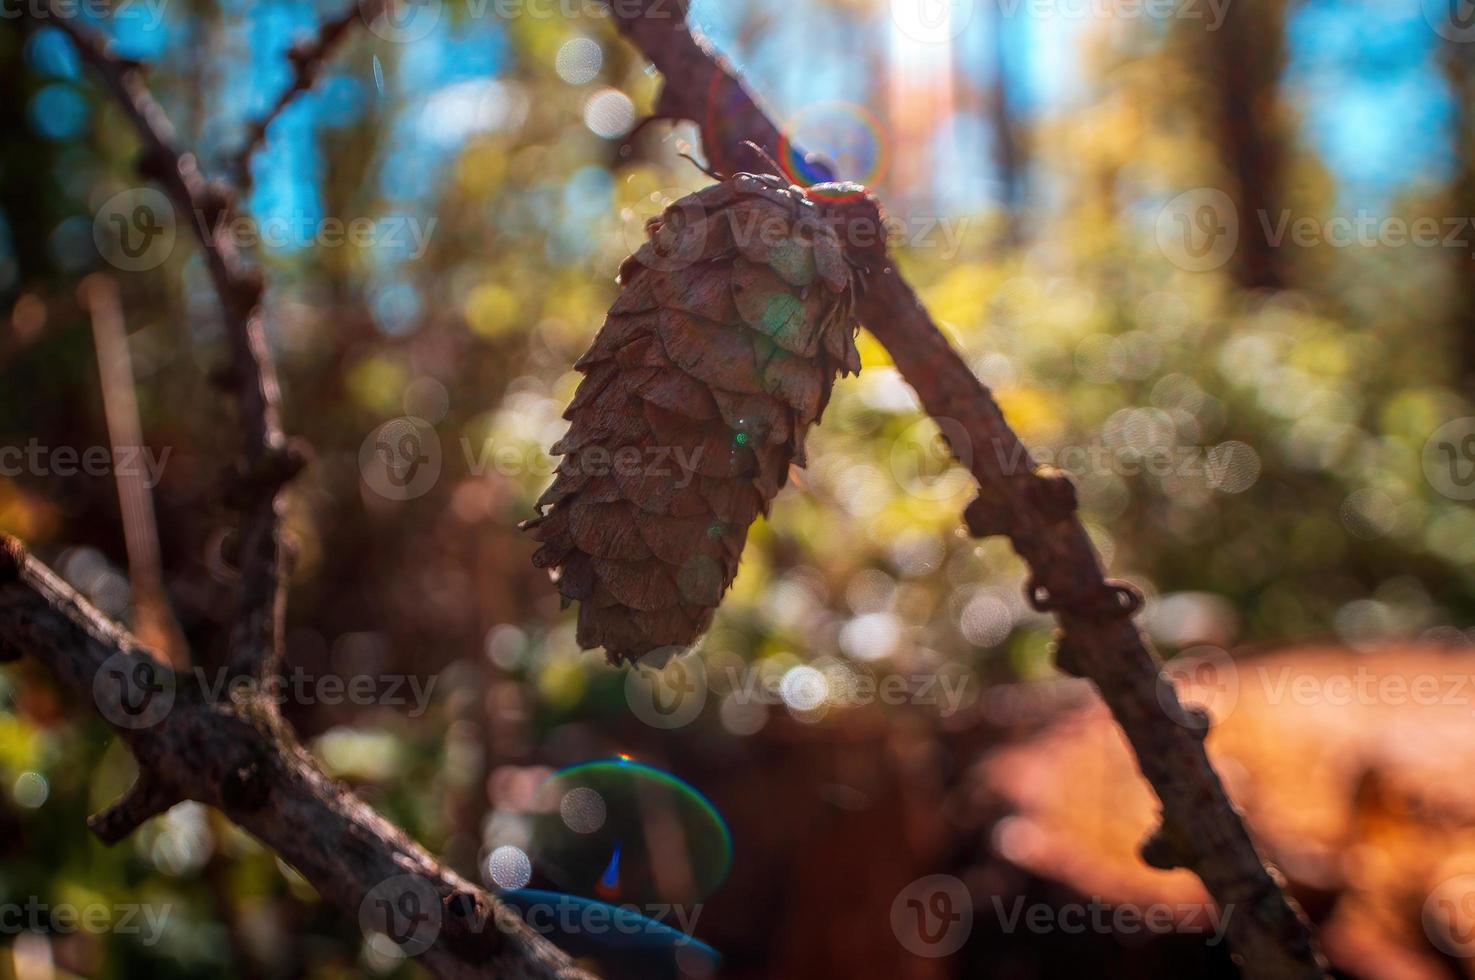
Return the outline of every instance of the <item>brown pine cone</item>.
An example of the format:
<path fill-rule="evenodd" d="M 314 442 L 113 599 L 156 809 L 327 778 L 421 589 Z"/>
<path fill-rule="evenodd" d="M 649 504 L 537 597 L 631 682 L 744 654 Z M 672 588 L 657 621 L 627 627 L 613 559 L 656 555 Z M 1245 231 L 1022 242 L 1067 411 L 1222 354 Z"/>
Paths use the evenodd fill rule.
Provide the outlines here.
<path fill-rule="evenodd" d="M 646 225 L 649 239 L 620 269 L 621 292 L 590 350 L 574 365 L 586 375 L 565 414 L 572 427 L 550 451 L 564 457 L 552 484 L 537 503 L 540 515 L 524 524 L 541 543 L 534 562 L 550 569 L 565 602 L 580 601 L 577 640 L 584 649 L 603 646 L 611 663 L 663 660 L 699 638 L 736 573 L 749 526 L 786 482 L 790 463 L 804 464 L 803 439 L 827 403 L 836 374 L 859 371 L 853 308 L 865 274 L 841 240 L 854 238 L 873 253 L 882 249 L 880 213 L 873 199 L 856 185 L 820 185 L 803 191 L 774 177 L 740 174 L 678 200 Z"/>

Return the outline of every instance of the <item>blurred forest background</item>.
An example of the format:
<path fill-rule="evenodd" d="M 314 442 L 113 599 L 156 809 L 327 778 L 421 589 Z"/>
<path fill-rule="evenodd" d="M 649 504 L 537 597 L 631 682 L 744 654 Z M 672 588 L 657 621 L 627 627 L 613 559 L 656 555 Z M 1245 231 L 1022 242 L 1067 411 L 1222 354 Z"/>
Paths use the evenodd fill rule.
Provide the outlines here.
<path fill-rule="evenodd" d="M 1087 961 L 1103 976 L 1228 974 L 1227 953 L 1201 936 L 1022 936 L 1001 925 L 993 896 L 1085 896 L 1141 903 L 1199 893 L 1187 873 L 1148 872 L 1130 853 L 1152 812 L 1115 732 L 1052 667 L 1051 623 L 1023 601 L 1025 570 L 1003 539 L 971 540 L 959 523 L 974 488 L 879 347 L 862 335 L 863 373 L 839 385 L 802 470 L 752 534 L 740 576 L 697 656 L 706 680 L 699 714 L 664 727 L 641 720 L 639 685 L 585 652 L 518 526 L 546 484 L 579 357 L 616 293 L 615 270 L 665 203 L 709 180 L 680 153 L 699 151 L 690 125 L 631 127 L 650 112 L 659 82 L 593 1 L 407 5 L 393 23 L 354 29 L 317 84 L 272 125 L 241 202 L 262 228 L 269 334 L 282 370 L 286 429 L 311 443 L 316 460 L 288 495 L 294 541 L 287 662 L 309 677 L 415 678 L 367 699 L 291 697 L 284 709 L 328 767 L 464 874 L 483 881 L 504 820 L 552 770 L 622 752 L 678 775 L 706 795 L 731 826 L 735 863 L 694 928 L 726 958 L 721 976 L 1063 977 Z M 1429 670 L 1475 677 L 1461 629 L 1475 622 L 1475 513 L 1457 481 L 1430 474 L 1431 438 L 1475 409 L 1475 35 L 1442 0 L 1178 0 L 692 2 L 692 17 L 797 139 L 876 191 L 894 218 L 896 258 L 1031 448 L 1074 473 L 1090 530 L 1110 569 L 1150 596 L 1143 622 L 1163 655 L 1208 665 L 1231 722 L 1209 745 L 1314 919 L 1345 924 L 1332 959 L 1352 976 L 1470 976 L 1466 950 L 1432 927 L 1423 902 L 1451 873 L 1426 852 L 1469 853 L 1469 800 L 1431 800 L 1469 777 L 1448 754 L 1475 740 L 1470 705 L 1437 713 L 1383 703 L 1378 720 L 1281 703 L 1249 664 L 1282 657 L 1302 673 Z M 0 521 L 88 595 L 182 661 L 218 665 L 233 582 L 220 477 L 236 450 L 230 414 L 208 376 L 224 359 L 218 305 L 183 217 L 160 211 L 175 244 L 141 258 L 118 251 L 113 220 L 142 202 L 134 136 L 57 30 L 23 32 L 8 12 L 0 49 L 0 445 L 47 451 L 0 476 Z M 112 850 L 91 839 L 84 818 L 128 785 L 132 761 L 89 706 L 64 703 L 34 664 L 0 673 L 0 900 L 169 906 L 162 937 L 81 932 L 0 936 L 0 978 L 416 975 L 244 834 L 199 806 L 182 805 Z M 97 21 L 126 54 L 150 63 L 149 82 L 209 174 L 229 177 L 247 128 L 291 81 L 286 49 L 341 6 L 288 0 L 134 0 Z M 110 445 L 99 356 L 106 282 L 117 286 L 143 440 L 163 465 L 152 498 L 158 541 L 130 557 L 113 473 L 67 475 L 55 448 Z M 893 900 L 913 879 L 956 874 L 972 891 L 973 932 L 955 957 L 916 956 L 888 928 Z M 402 488 L 376 479 L 372 459 L 386 422 L 433 433 L 424 478 Z M 912 693 L 890 705 L 855 693 L 861 676 L 900 677 Z M 1317 641 L 1319 654 L 1245 653 L 1293 642 Z"/>

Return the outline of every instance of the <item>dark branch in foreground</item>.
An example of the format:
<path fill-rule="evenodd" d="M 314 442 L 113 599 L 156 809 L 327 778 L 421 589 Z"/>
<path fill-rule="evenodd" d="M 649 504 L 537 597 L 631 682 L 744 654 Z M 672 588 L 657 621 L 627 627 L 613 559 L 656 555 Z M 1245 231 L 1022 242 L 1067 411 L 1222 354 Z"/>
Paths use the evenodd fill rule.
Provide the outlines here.
<path fill-rule="evenodd" d="M 186 798 L 214 806 L 279 854 L 313 884 L 325 902 L 394 939 L 441 977 L 513 980 L 585 980 L 589 977 L 490 895 L 444 867 L 403 832 L 323 773 L 281 720 L 272 702 L 255 695 L 210 702 L 199 685 L 159 663 L 127 632 L 106 618 L 12 539 L 0 538 L 0 644 L 35 656 L 80 700 L 96 700 L 138 759 L 140 779 L 128 793 L 89 822 L 105 843 L 120 840 L 149 818 Z M 120 697 L 108 697 L 116 680 Z"/>
<path fill-rule="evenodd" d="M 244 261 L 230 234 L 235 194 L 225 186 L 205 182 L 194 155 L 177 147 L 173 128 L 134 65 L 118 57 L 99 34 L 48 6 L 27 9 L 34 26 L 55 26 L 65 32 L 128 118 L 143 144 L 140 172 L 162 184 L 176 212 L 198 237 L 222 308 L 231 359 L 220 380 L 234 395 L 244 440 L 229 494 L 243 514 L 240 535 L 241 595 L 231 634 L 231 677 L 246 682 L 219 700 L 162 664 L 127 631 L 101 614 L 13 539 L 0 538 L 0 662 L 26 653 L 43 662 L 74 695 L 93 704 L 131 748 L 140 770 L 133 788 L 88 822 L 102 840 L 112 844 L 180 801 L 193 800 L 216 807 L 294 866 L 332 906 L 353 915 L 367 933 L 379 933 L 443 977 L 584 980 L 590 977 L 491 895 L 452 872 L 356 796 L 326 776 L 282 719 L 277 704 L 285 595 L 279 510 L 281 489 L 303 465 L 304 453 L 287 442 L 280 426 L 275 368 L 262 329 L 262 279 Z M 311 81 L 293 87 L 281 104 Z"/>
<path fill-rule="evenodd" d="M 1025 591 L 1034 608 L 1054 613 L 1061 629 L 1058 658 L 1061 668 L 1094 681 L 1133 746 L 1141 768 L 1163 804 L 1163 827 L 1144 844 L 1144 854 L 1156 867 L 1187 867 L 1197 873 L 1221 908 L 1232 908 L 1227 935 L 1247 977 L 1301 978 L 1325 976 L 1304 920 L 1266 867 L 1205 753 L 1202 737 L 1207 721 L 1181 706 L 1131 618 L 1142 601 L 1134 589 L 1105 579 L 1098 559 L 1078 518 L 1074 488 L 1064 475 L 1039 468 L 1006 422 L 994 399 L 945 338 L 895 267 L 876 274 L 859 310 L 863 322 L 890 353 L 895 364 L 979 482 L 980 496 L 966 513 L 969 529 L 977 536 L 1006 535 L 1034 574 Z M 694 35 L 684 21 L 685 0 L 612 4 L 619 29 L 665 76 L 656 113 L 693 121 L 700 127 L 707 159 L 719 172 L 772 170 L 745 140 L 781 160 L 782 134 L 719 55 Z M 1006 468 L 1004 460 L 1023 460 L 1023 467 Z"/>

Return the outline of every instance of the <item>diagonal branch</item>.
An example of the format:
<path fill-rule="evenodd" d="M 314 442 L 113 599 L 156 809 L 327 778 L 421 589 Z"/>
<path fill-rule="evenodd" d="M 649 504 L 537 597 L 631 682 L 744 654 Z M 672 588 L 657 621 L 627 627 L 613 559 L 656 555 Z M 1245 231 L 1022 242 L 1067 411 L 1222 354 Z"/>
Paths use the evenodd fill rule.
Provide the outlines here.
<path fill-rule="evenodd" d="M 980 495 L 965 515 L 975 535 L 1006 534 L 1033 574 L 1026 593 L 1036 609 L 1054 612 L 1060 627 L 1060 666 L 1094 681 L 1126 734 L 1163 807 L 1163 828 L 1144 844 L 1144 856 L 1158 867 L 1188 867 L 1197 873 L 1220 906 L 1236 913 L 1227 917 L 1229 937 L 1247 977 L 1305 978 L 1325 975 L 1305 923 L 1261 858 L 1207 757 L 1195 717 L 1181 707 L 1131 618 L 1142 599 L 1131 587 L 1106 581 L 1097 557 L 1077 516 L 1074 489 L 1065 475 L 1038 468 L 1006 421 L 992 396 L 948 342 L 896 268 L 880 270 L 861 304 L 860 318 L 881 343 L 980 484 Z M 700 127 L 708 160 L 720 171 L 769 169 L 744 141 L 750 140 L 778 159 L 784 136 L 721 57 L 685 24 L 685 0 L 638 0 L 610 6 L 620 31 L 663 73 L 664 83 L 656 106 L 658 114 L 691 120 Z"/>
<path fill-rule="evenodd" d="M 441 977 L 510 980 L 594 980 L 489 894 L 452 872 L 356 796 L 327 777 L 273 711 L 264 711 L 260 699 L 210 701 L 202 685 L 158 662 L 124 629 L 107 619 L 14 540 L 0 537 L 0 647 L 28 653 L 43 663 L 78 699 L 94 701 L 139 759 L 140 777 L 132 790 L 89 822 L 106 843 L 121 840 L 145 820 L 186 799 L 212 805 L 268 845 L 309 880 L 326 902 L 358 918 L 361 928 L 384 932 Z"/>
<path fill-rule="evenodd" d="M 241 189 L 248 189 L 252 182 L 250 167 L 252 157 L 264 143 L 268 129 L 296 98 L 314 86 L 326 61 L 345 38 L 353 24 L 360 19 L 366 24 L 371 23 L 384 9 L 388 0 L 350 0 L 347 9 L 337 16 L 323 22 L 315 35 L 291 46 L 287 54 L 293 73 L 291 82 L 265 113 L 248 124 L 245 142 L 237 152 L 229 169 Z"/>

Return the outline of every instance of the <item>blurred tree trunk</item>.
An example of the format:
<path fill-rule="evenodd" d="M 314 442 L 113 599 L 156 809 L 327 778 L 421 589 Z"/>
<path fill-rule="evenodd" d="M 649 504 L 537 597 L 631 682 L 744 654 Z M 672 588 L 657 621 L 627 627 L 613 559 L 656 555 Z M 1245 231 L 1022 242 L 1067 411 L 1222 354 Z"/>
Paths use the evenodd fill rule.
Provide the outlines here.
<path fill-rule="evenodd" d="M 672 769 L 692 776 L 728 820 L 741 853 L 722 889 L 703 906 L 699 933 L 727 955 L 723 976 L 731 980 L 843 977 L 852 980 L 945 980 L 956 975 L 952 958 L 919 956 L 904 945 L 905 930 L 893 921 L 893 908 L 904 889 L 935 872 L 966 873 L 952 861 L 959 844 L 943 800 L 953 773 L 933 722 L 921 714 L 889 719 L 880 706 L 872 705 L 829 716 L 821 726 L 794 721 L 778 706 L 760 733 L 732 743 L 664 739 L 648 728 L 631 735 L 637 752 L 670 759 Z"/>
<path fill-rule="evenodd" d="M 1443 60 L 1445 73 L 1449 81 L 1454 107 L 1452 135 L 1454 172 L 1449 192 L 1448 215 L 1475 216 L 1475 103 L 1475 52 L 1469 44 L 1446 43 Z M 1452 249 L 1455 278 L 1455 292 L 1450 312 L 1457 353 L 1459 378 L 1467 392 L 1475 393 L 1475 256 L 1468 251 Z"/>
<path fill-rule="evenodd" d="M 13 275 L 0 268 L 0 292 L 7 315 L 20 283 L 36 284 L 48 280 L 55 272 L 50 249 L 43 247 L 21 247 L 29 243 L 45 243 L 65 212 L 65 199 L 58 189 L 56 158 L 60 141 L 44 139 L 26 117 L 35 92 L 45 83 L 36 72 L 25 70 L 24 48 L 17 33 L 11 31 L 0 46 L 0 127 L 6 135 L 0 149 L 0 215 L 8 229 L 10 246 L 0 243 L 0 261 L 4 261 L 8 250 L 15 265 Z M 0 323 L 0 354 L 9 347 L 11 325 L 8 314 Z"/>
<path fill-rule="evenodd" d="M 1187 40 L 1188 68 L 1201 77 L 1200 91 L 1206 93 L 1205 109 L 1207 129 L 1229 185 L 1225 188 L 1237 210 L 1241 238 L 1230 271 L 1238 284 L 1247 289 L 1276 289 L 1286 285 L 1285 257 L 1269 240 L 1263 228 L 1276 226 L 1284 201 L 1288 124 L 1280 92 L 1280 79 L 1286 63 L 1285 23 L 1288 0 L 1240 0 L 1225 7 L 1222 24 L 1211 30 L 1212 19 L 1183 19 L 1179 28 Z"/>
<path fill-rule="evenodd" d="M 1001 240 L 1008 247 L 1017 247 L 1021 240 L 1021 219 L 1028 152 L 1020 122 L 1014 114 L 1015 93 L 1006 60 L 1008 51 L 1013 40 L 1003 0 L 996 0 L 991 6 L 994 50 L 992 60 L 993 78 L 988 100 L 989 120 L 993 142 L 994 162 L 1002 188 L 1004 226 Z"/>

